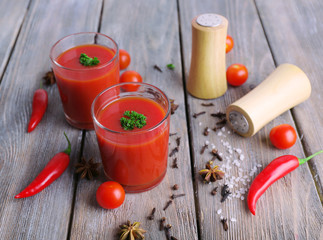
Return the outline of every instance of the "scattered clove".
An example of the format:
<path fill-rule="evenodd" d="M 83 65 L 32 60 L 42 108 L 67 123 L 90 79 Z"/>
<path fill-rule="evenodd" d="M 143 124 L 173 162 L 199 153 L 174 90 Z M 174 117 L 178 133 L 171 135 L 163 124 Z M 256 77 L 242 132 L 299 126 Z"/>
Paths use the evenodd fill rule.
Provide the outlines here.
<path fill-rule="evenodd" d="M 218 112 L 219 113 L 215 113 L 209 114 L 213 117 L 216 117 L 221 119 L 226 117 L 226 113 Z"/>
<path fill-rule="evenodd" d="M 165 226 L 165 224 L 166 218 L 164 217 L 163 216 L 160 220 L 159 230 L 161 231 L 164 230 Z"/>
<path fill-rule="evenodd" d="M 154 65 L 154 69 L 158 70 L 159 72 L 163 72 L 159 66 L 158 65 Z"/>
<path fill-rule="evenodd" d="M 201 105 L 206 107 L 213 106 L 215 105 L 212 103 L 201 103 Z"/>
<path fill-rule="evenodd" d="M 178 104 L 175 104 L 175 100 L 174 99 L 170 99 L 171 107 L 171 114 L 174 114 L 177 109 L 179 106 Z"/>
<path fill-rule="evenodd" d="M 224 231 L 227 231 L 228 229 L 228 225 L 227 220 L 228 219 L 225 218 L 221 219 L 221 222 L 223 226 Z"/>
<path fill-rule="evenodd" d="M 180 197 L 185 196 L 184 192 L 183 194 L 177 194 L 176 196 L 174 193 L 171 197 L 171 199 L 174 199 Z"/>
<path fill-rule="evenodd" d="M 179 149 L 178 147 L 175 147 L 171 152 L 169 155 L 169 157 L 171 157 L 180 150 Z"/>
<path fill-rule="evenodd" d="M 231 193 L 229 189 L 228 185 L 225 184 L 222 188 L 221 191 L 221 195 L 222 197 L 221 202 L 224 202 Z"/>
<path fill-rule="evenodd" d="M 227 121 L 225 118 L 220 121 L 215 124 L 217 125 L 224 125 L 228 122 Z"/>
<path fill-rule="evenodd" d="M 210 131 L 209 127 L 206 127 L 204 130 L 203 134 L 204 136 L 208 136 L 209 135 L 209 131 Z"/>
<path fill-rule="evenodd" d="M 43 76 L 43 78 L 45 85 L 52 85 L 57 82 L 56 81 L 56 80 L 53 72 L 52 70 L 48 72 Z"/>
<path fill-rule="evenodd" d="M 211 192 L 212 195 L 215 196 L 217 192 L 218 187 L 215 187 Z"/>
<path fill-rule="evenodd" d="M 193 114 L 193 117 L 196 118 L 201 115 L 205 114 L 207 112 L 203 111 L 202 112 L 196 113 Z"/>
<path fill-rule="evenodd" d="M 165 231 L 166 236 L 167 240 L 171 240 L 170 230 L 172 226 L 170 225 L 172 224 L 167 224 L 164 229 Z"/>
<path fill-rule="evenodd" d="M 172 168 L 178 168 L 177 159 L 178 158 L 174 158 L 173 161 Z"/>
<path fill-rule="evenodd" d="M 181 142 L 181 137 L 177 137 L 179 138 L 176 138 L 176 142 L 178 148 L 179 147 Z"/>
<path fill-rule="evenodd" d="M 219 161 L 223 161 L 223 159 L 218 152 L 218 150 L 214 149 L 210 152 L 214 155 L 212 156 L 216 157 Z"/>
<path fill-rule="evenodd" d="M 179 240 L 175 237 L 171 236 L 171 240 Z"/>
<path fill-rule="evenodd" d="M 153 208 L 151 213 L 148 217 L 149 220 L 153 220 L 154 219 L 154 215 L 156 211 L 156 208 Z"/>
<path fill-rule="evenodd" d="M 178 184 L 174 184 L 176 185 L 173 185 L 172 189 L 174 190 L 178 190 L 179 188 Z"/>
<path fill-rule="evenodd" d="M 200 153 L 201 154 L 203 154 L 208 147 L 208 145 L 206 144 L 201 148 Z"/>
<path fill-rule="evenodd" d="M 166 204 L 164 208 L 163 209 L 164 211 L 171 205 L 173 201 L 171 200 L 169 200 Z"/>
<path fill-rule="evenodd" d="M 170 133 L 169 135 L 170 137 L 173 136 L 177 135 L 177 133 Z"/>

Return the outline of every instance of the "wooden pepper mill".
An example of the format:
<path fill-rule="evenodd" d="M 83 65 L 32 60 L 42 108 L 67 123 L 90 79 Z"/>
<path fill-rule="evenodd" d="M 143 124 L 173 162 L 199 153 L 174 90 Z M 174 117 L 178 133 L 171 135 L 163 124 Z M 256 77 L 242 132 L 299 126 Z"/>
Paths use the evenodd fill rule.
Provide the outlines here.
<path fill-rule="evenodd" d="M 192 20 L 192 49 L 191 64 L 188 81 L 187 82 L 187 89 L 190 94 L 198 98 L 205 99 L 213 99 L 221 96 L 225 93 L 227 89 L 225 56 L 227 29 L 228 23 L 227 19 L 222 16 L 215 14 L 203 14 L 196 17 Z"/>
<path fill-rule="evenodd" d="M 254 135 L 257 132 L 269 122 L 284 112 L 308 99 L 311 93 L 311 85 L 309 80 L 303 71 L 295 65 L 289 64 L 282 64 L 259 85 L 249 93 L 227 107 L 226 116 L 230 126 L 233 130 L 242 136 L 247 137 Z"/>

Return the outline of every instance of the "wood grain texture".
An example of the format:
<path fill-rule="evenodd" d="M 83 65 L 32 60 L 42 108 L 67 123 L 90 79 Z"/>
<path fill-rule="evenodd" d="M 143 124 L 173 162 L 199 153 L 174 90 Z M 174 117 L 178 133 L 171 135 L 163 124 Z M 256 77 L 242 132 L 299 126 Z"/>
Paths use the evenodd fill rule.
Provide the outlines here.
<path fill-rule="evenodd" d="M 166 239 L 164 231 L 159 231 L 159 220 L 163 217 L 167 218 L 166 223 L 172 224 L 171 234 L 179 239 L 197 239 L 197 229 L 189 152 L 187 129 L 182 78 L 176 1 L 167 0 L 159 1 L 149 1 L 141 0 L 133 2 L 116 0 L 117 1 L 105 1 L 104 6 L 101 27 L 101 32 L 115 39 L 121 49 L 125 49 L 130 53 L 132 60 L 128 70 L 134 70 L 140 73 L 144 82 L 154 84 L 165 92 L 169 98 L 175 99 L 175 103 L 180 105 L 175 114 L 171 116 L 171 133 L 177 132 L 177 135 L 170 138 L 169 152 L 176 146 L 176 138 L 181 137 L 180 151 L 169 159 L 167 173 L 160 185 L 150 191 L 138 194 L 127 194 L 124 204 L 116 210 L 106 210 L 98 206 L 95 199 L 95 192 L 99 185 L 106 180 L 102 171 L 99 180 L 91 182 L 83 180 L 78 183 L 71 235 L 71 239 L 85 239 L 91 236 L 94 239 L 115 239 L 118 231 L 118 226 L 129 220 L 142 222 L 142 228 L 147 230 L 146 239 Z M 93 157 L 100 162 L 100 156 L 94 131 L 86 133 L 84 149 L 85 158 Z M 177 193 L 185 192 L 186 196 L 175 199 L 172 205 L 163 212 L 163 208 L 174 192 L 170 189 L 176 182 L 179 186 Z M 155 220 L 151 221 L 146 218 L 156 206 Z M 178 159 L 179 169 L 170 168 L 174 157 Z M 172 62 L 175 66 L 175 70 L 170 70 L 165 67 Z M 155 64 L 162 68 L 162 73 L 153 68 Z"/>
<path fill-rule="evenodd" d="M 183 53 L 185 66 L 185 78 L 188 79 L 188 75 L 191 53 L 191 42 L 190 21 L 198 14 L 214 12 L 227 18 L 229 22 L 228 33 L 235 41 L 235 45 L 232 51 L 227 54 L 227 67 L 233 63 L 243 63 L 249 70 L 249 80 L 242 86 L 237 88 L 229 87 L 227 93 L 221 98 L 206 102 L 212 102 L 215 106 L 210 108 L 202 107 L 201 103 L 206 101 L 196 99 L 188 95 L 188 102 L 193 153 L 195 180 L 197 184 L 199 227 L 202 239 L 320 239 L 321 235 L 323 219 L 322 208 L 309 168 L 304 166 L 296 170 L 273 185 L 258 202 L 256 216 L 250 214 L 245 201 L 247 194 L 243 195 L 244 199 L 234 197 L 220 204 L 220 193 L 213 197 L 210 193 L 215 186 L 221 187 L 224 183 L 233 183 L 232 193 L 237 195 L 237 190 L 248 187 L 253 178 L 272 160 L 280 155 L 291 154 L 302 157 L 304 155 L 300 141 L 292 148 L 284 151 L 274 149 L 270 143 L 268 137 L 269 132 L 272 127 L 281 123 L 288 123 L 294 126 L 293 120 L 289 111 L 271 122 L 264 128 L 251 138 L 243 138 L 234 134 L 227 128 L 215 132 L 211 130 L 208 136 L 203 136 L 203 132 L 206 127 L 213 128 L 218 120 L 210 116 L 209 113 L 221 111 L 225 112 L 227 106 L 247 93 L 268 76 L 274 69 L 274 62 L 268 45 L 253 1 L 203 1 L 203 5 L 198 1 L 185 1 L 180 2 L 180 15 Z M 223 155 L 223 162 L 215 161 L 226 173 L 225 179 L 212 185 L 204 185 L 198 175 L 198 170 L 202 169 L 207 161 L 211 159 L 210 149 L 212 145 Z M 229 219 L 229 229 L 226 233 L 222 227 L 220 221 L 221 216 Z M 199 151 L 207 140 L 209 144 L 209 148 L 202 156 Z M 207 113 L 195 119 L 191 115 L 205 110 Z M 240 171 L 242 177 L 246 176 L 245 185 L 242 180 L 236 181 Z M 271 8 L 273 3 L 269 2 L 266 7 Z M 233 217 L 237 221 L 230 221 Z M 271 34 L 275 34 L 274 29 Z"/>
<path fill-rule="evenodd" d="M 33 92 L 39 87 L 44 73 L 48 71 L 50 66 L 49 51 L 54 42 L 65 35 L 74 32 L 90 30 L 95 31 L 98 25 L 101 3 L 100 1 L 52 1 L 48 2 L 36 0 L 32 2 L 23 25 L 14 50 L 0 86 L 0 109 L 1 113 L 0 126 L 0 183 L 2 187 L 0 194 L 1 203 L 0 214 L 0 239 L 65 239 L 67 235 L 72 207 L 72 202 L 74 191 L 74 169 L 73 165 L 79 154 L 82 132 L 68 126 L 65 120 L 56 85 L 46 88 L 49 95 L 49 103 L 47 111 L 38 127 L 31 133 L 27 134 L 27 126 L 31 112 Z M 70 165 L 64 174 L 50 186 L 37 195 L 26 199 L 14 199 L 15 195 L 25 188 L 38 174 L 44 167 L 52 156 L 66 148 L 67 144 L 63 134 L 64 130 L 69 137 L 73 147 Z"/>
<path fill-rule="evenodd" d="M 273 1 L 269 4 L 267 1 L 256 1 L 262 22 L 277 64 L 287 62 L 292 63 L 300 67 L 308 76 L 311 82 L 312 88 L 312 93 L 309 99 L 301 105 L 294 108 L 292 112 L 296 122 L 297 127 L 303 143 L 306 154 L 309 155 L 319 150 L 323 149 L 323 117 L 322 113 L 323 109 L 322 103 L 323 94 L 322 90 L 323 84 L 321 77 L 323 73 L 322 65 L 323 51 L 320 40 L 323 33 L 323 27 L 321 23 L 323 19 L 323 5 L 322 1 L 316 0 L 309 1 L 289 0 L 287 1 Z M 321 200 L 323 203 L 323 156 L 318 156 L 309 162 L 321 196 Z M 276 17 L 279 16 L 279 22 Z M 285 40 L 288 35 L 288 41 Z"/>
<path fill-rule="evenodd" d="M 27 11 L 28 5 L 30 1 L 20 1 L 4 0 L 0 2 L 0 30 L 1 28 L 0 35 L 0 80 L 3 73 L 5 67 L 9 59 L 10 54 L 13 48 L 21 26 L 23 22 L 25 15 Z"/>

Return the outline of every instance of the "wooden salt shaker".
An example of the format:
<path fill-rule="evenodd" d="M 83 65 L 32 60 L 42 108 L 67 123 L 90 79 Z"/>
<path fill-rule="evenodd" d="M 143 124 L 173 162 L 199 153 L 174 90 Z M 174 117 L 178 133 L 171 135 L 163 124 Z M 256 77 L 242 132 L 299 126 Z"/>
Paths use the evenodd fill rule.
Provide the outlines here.
<path fill-rule="evenodd" d="M 227 89 L 225 56 L 227 29 L 228 23 L 227 19 L 222 16 L 215 14 L 203 14 L 196 17 L 192 20 L 192 49 L 191 64 L 188 81 L 187 82 L 187 89 L 190 94 L 198 98 L 205 99 L 213 99 L 221 96 L 225 93 Z"/>
<path fill-rule="evenodd" d="M 291 64 L 282 64 L 259 85 L 249 93 L 227 107 L 226 116 L 230 126 L 236 132 L 242 136 L 249 137 L 256 133 L 269 122 L 281 114 L 293 107 L 308 99 L 311 93 L 311 85 L 309 80 L 304 72 L 296 66 Z"/>

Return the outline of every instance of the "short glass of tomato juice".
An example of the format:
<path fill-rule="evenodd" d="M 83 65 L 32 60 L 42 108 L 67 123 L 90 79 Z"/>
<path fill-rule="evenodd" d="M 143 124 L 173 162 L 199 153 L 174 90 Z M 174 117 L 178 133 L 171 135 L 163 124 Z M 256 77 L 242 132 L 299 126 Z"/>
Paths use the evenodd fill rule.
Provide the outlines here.
<path fill-rule="evenodd" d="M 52 64 L 53 71 L 55 76 L 67 122 L 74 127 L 81 129 L 94 129 L 91 114 L 91 105 L 95 97 L 102 91 L 110 86 L 119 83 L 119 70 L 118 47 L 117 43 L 111 38 L 103 34 L 92 32 L 83 32 L 69 35 L 56 42 L 51 49 L 50 53 L 50 57 Z M 91 64 L 90 66 L 81 64 L 80 57 L 83 53 L 93 60 L 96 56 L 100 63 Z"/>
<path fill-rule="evenodd" d="M 160 183 L 166 174 L 168 155 L 168 146 L 170 122 L 170 102 L 166 95 L 158 88 L 149 84 L 143 83 L 120 83 L 101 92 L 95 99 L 92 105 L 92 116 L 103 165 L 104 171 L 108 179 L 118 182 L 123 186 L 126 192 L 142 192 L 152 189 Z M 146 125 L 137 127 L 136 126 L 131 130 L 125 130 L 122 126 L 120 118 L 125 117 L 126 111 L 142 114 L 146 117 Z M 131 119 L 128 115 L 127 119 Z"/>

